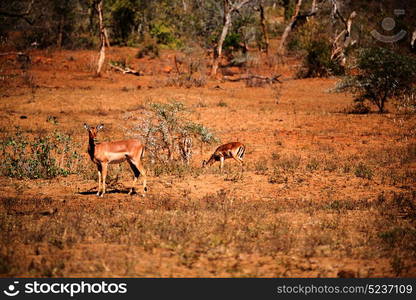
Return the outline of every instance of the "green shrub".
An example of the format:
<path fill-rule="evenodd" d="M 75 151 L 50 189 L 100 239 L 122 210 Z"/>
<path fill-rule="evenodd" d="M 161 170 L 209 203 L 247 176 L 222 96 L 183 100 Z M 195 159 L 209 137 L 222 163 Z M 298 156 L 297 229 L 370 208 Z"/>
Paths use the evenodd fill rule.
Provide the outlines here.
<path fill-rule="evenodd" d="M 52 178 L 58 176 L 65 176 L 76 171 L 80 164 L 80 154 L 76 151 L 80 147 L 73 143 L 71 137 L 57 132 L 46 136 L 40 135 L 32 139 L 18 130 L 14 136 L 3 137 L 0 142 L 0 151 L 2 154 L 3 161 L 0 167 L 0 175 L 21 179 L 26 178 L 34 179 L 41 178 Z"/>
<path fill-rule="evenodd" d="M 332 49 L 332 45 L 329 41 L 328 36 L 330 34 L 328 31 L 329 24 L 324 21 L 313 18 L 298 28 L 288 42 L 288 47 L 289 51 L 297 51 L 304 55 L 303 63 L 297 74 L 298 78 L 319 77 L 326 77 L 332 75 L 340 75 L 344 73 L 344 68 L 336 61 L 331 59 Z"/>
<path fill-rule="evenodd" d="M 303 65 L 299 72 L 298 72 L 297 76 L 301 78 L 318 77 L 326 77 L 332 75 L 340 75 L 344 73 L 344 68 L 336 62 L 331 59 L 331 45 L 327 41 L 323 40 L 313 40 L 310 44 L 306 45 L 305 49 L 307 53 L 306 57 L 304 58 Z"/>
<path fill-rule="evenodd" d="M 233 52 L 238 50 L 242 48 L 243 40 L 241 36 L 241 34 L 233 32 L 232 32 L 228 34 L 224 40 L 223 47 L 225 54 L 225 55 L 230 56 Z"/>
<path fill-rule="evenodd" d="M 177 49 L 182 45 L 182 43 L 175 35 L 175 30 L 170 26 L 161 22 L 157 22 L 151 26 L 150 35 L 155 39 L 156 39 L 157 44 L 159 44 L 167 46 L 168 48 Z"/>
<path fill-rule="evenodd" d="M 135 56 L 137 58 L 142 58 L 146 56 L 148 56 L 153 59 L 159 57 L 159 48 L 157 44 L 155 43 L 149 43 L 147 44 L 146 44 L 139 50 Z"/>
<path fill-rule="evenodd" d="M 405 95 L 412 93 L 412 88 L 416 81 L 416 59 L 409 56 L 402 55 L 393 51 L 383 48 L 375 47 L 361 50 L 358 54 L 357 66 L 359 70 L 358 74 L 348 76 L 341 82 L 341 90 L 348 90 L 354 92 L 358 100 L 363 101 L 367 100 L 377 106 L 381 114 L 385 109 L 385 103 L 392 98 L 401 98 Z"/>

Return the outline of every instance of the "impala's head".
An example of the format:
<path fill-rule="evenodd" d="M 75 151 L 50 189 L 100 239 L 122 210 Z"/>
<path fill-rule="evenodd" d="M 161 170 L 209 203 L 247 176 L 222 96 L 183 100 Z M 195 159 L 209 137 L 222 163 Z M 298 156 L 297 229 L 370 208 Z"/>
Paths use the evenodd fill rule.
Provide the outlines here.
<path fill-rule="evenodd" d="M 92 127 L 84 123 L 84 128 L 88 131 L 90 139 L 96 140 L 98 131 L 102 130 L 104 127 L 104 125 L 102 124 L 95 126 L 97 127 Z"/>
<path fill-rule="evenodd" d="M 209 166 L 215 162 L 215 160 L 213 156 L 212 155 L 208 161 L 204 160 L 203 159 L 202 166 L 204 168 L 206 168 L 204 167 Z"/>

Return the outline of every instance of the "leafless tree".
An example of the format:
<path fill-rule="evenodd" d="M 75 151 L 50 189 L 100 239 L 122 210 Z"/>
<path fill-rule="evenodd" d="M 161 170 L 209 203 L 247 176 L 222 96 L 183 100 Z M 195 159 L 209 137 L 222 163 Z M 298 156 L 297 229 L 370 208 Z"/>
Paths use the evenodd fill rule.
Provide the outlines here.
<path fill-rule="evenodd" d="M 351 38 L 351 29 L 353 20 L 358 14 L 354 11 L 351 13 L 348 19 L 345 19 L 341 13 L 338 5 L 337 0 L 331 0 L 332 6 L 333 6 L 332 13 L 332 17 L 335 19 L 339 19 L 343 25 L 343 29 L 340 33 L 335 36 L 333 43 L 333 48 L 331 56 L 331 60 L 339 60 L 340 64 L 345 66 L 346 60 L 345 49 L 349 46 L 353 45 L 357 42 Z"/>
<path fill-rule="evenodd" d="M 103 0 L 99 0 L 96 4 L 96 8 L 98 13 L 99 23 L 100 46 L 99 56 L 97 66 L 96 76 L 101 76 L 102 68 L 105 60 L 105 56 L 106 38 L 105 29 L 103 19 Z"/>
<path fill-rule="evenodd" d="M 295 27 L 300 20 L 309 18 L 309 17 L 313 16 L 317 13 L 318 9 L 318 5 L 317 0 L 312 0 L 312 3 L 310 12 L 304 14 L 300 14 L 300 10 L 302 5 L 303 0 L 297 0 L 297 1 L 294 12 L 290 20 L 283 33 L 278 50 L 279 55 L 283 55 L 285 51 L 285 44 L 288 37 L 290 33 Z"/>
<path fill-rule="evenodd" d="M 269 46 L 269 39 L 266 24 L 265 12 L 264 5 L 264 0 L 259 0 L 259 6 L 260 18 L 260 22 L 263 34 L 265 45 L 265 50 L 266 54 L 268 54 Z"/>
<path fill-rule="evenodd" d="M 222 53 L 223 45 L 225 39 L 228 33 L 230 27 L 232 23 L 232 13 L 239 10 L 243 6 L 247 4 L 253 0 L 238 0 L 234 1 L 230 0 L 223 0 L 223 11 L 224 15 L 223 20 L 223 26 L 222 31 L 217 44 L 216 51 L 214 51 L 214 57 L 211 72 L 211 76 L 215 77 L 216 76 L 220 61 L 222 57 Z"/>

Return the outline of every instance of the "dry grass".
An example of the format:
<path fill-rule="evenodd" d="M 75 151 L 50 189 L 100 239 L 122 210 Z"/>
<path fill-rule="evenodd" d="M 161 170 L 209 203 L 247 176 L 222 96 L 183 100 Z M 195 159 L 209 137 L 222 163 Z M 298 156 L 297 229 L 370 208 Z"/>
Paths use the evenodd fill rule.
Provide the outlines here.
<path fill-rule="evenodd" d="M 95 200 L 95 206 L 78 199 L 60 202 L 47 197 L 34 199 L 10 198 L 3 199 L 0 226 L 3 233 L 1 271 L 13 276 L 88 276 L 92 275 L 141 276 L 185 276 L 190 274 L 202 276 L 284 276 L 299 275 L 300 270 L 293 266 L 279 265 L 277 261 L 294 257 L 309 263 L 308 276 L 335 276 L 336 272 L 347 266 L 346 260 L 360 260 L 401 259 L 400 267 L 391 265 L 396 276 L 408 274 L 414 267 L 410 262 L 416 253 L 416 244 L 414 224 L 415 210 L 415 194 L 401 194 L 383 195 L 376 201 L 346 199 L 320 202 L 308 202 L 301 200 L 274 199 L 257 201 L 246 200 L 235 197 L 230 190 L 221 190 L 198 199 L 188 196 L 178 197 L 171 195 L 152 195 L 144 200 L 132 198 L 119 201 Z M 382 276 L 381 270 L 362 267 L 358 270 L 362 276 Z M 332 266 L 310 264 L 313 259 L 319 261 L 323 258 L 335 260 Z M 86 254 L 94 249 L 106 252 L 99 260 Z M 154 258 L 147 262 L 144 271 L 142 255 Z M 260 263 L 261 259 L 276 263 L 264 266 Z M 243 257 L 256 258 L 253 265 Z M 130 255 L 132 260 L 126 261 Z"/>

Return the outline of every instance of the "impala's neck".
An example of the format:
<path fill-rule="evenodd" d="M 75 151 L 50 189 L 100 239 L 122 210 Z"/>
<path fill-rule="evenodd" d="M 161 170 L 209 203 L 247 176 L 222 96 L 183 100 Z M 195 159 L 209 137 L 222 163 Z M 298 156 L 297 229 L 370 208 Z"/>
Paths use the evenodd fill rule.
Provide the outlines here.
<path fill-rule="evenodd" d="M 93 138 L 91 134 L 89 134 L 89 139 L 88 152 L 92 160 L 94 157 L 95 149 L 95 145 L 96 147 L 94 136 Z"/>
<path fill-rule="evenodd" d="M 207 162 L 206 163 L 207 167 L 208 166 L 212 165 L 215 161 L 215 157 L 216 156 L 212 155 L 211 156 Z"/>

